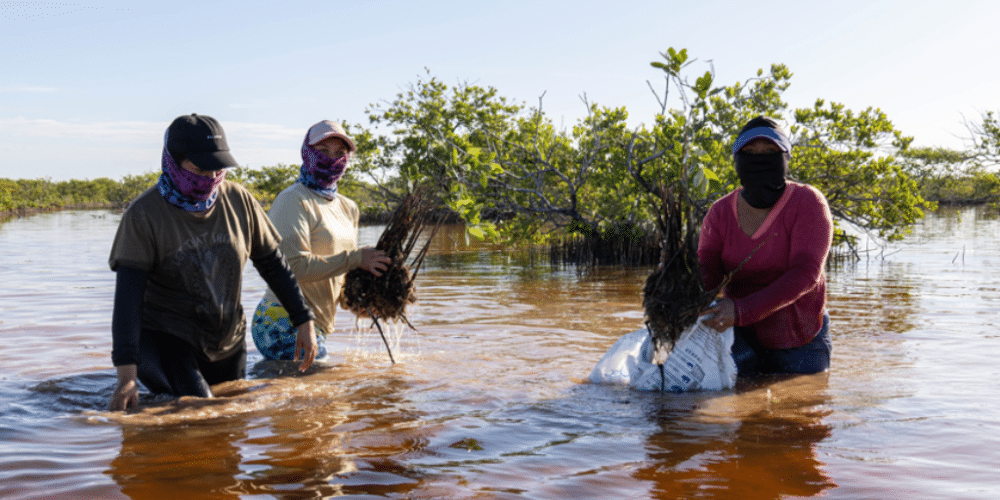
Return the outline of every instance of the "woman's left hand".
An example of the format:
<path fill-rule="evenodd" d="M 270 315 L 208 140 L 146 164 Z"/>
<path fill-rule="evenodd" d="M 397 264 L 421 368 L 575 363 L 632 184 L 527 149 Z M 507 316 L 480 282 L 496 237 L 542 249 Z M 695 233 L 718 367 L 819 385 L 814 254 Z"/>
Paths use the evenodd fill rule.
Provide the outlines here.
<path fill-rule="evenodd" d="M 710 316 L 704 320 L 703 323 L 719 332 L 722 332 L 731 327 L 735 326 L 735 304 L 733 300 L 729 298 L 720 298 L 711 306 L 701 312 L 700 316 Z"/>
<path fill-rule="evenodd" d="M 294 360 L 303 359 L 299 367 L 299 371 L 305 371 L 313 362 L 318 352 L 318 347 L 312 319 L 298 326 L 297 329 Z"/>
<path fill-rule="evenodd" d="M 384 251 L 376 249 L 372 247 L 364 247 L 361 249 L 362 257 L 360 267 L 368 271 L 377 277 L 387 270 L 392 261 L 386 255 Z"/>

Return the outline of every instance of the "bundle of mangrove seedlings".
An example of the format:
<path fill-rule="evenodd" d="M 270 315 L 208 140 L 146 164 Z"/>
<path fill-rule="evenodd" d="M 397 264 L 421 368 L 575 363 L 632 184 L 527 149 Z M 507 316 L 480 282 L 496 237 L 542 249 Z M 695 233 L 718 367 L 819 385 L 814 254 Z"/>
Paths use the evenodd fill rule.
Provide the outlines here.
<path fill-rule="evenodd" d="M 383 250 L 391 261 L 386 271 L 377 277 L 368 271 L 358 268 L 347 273 L 338 304 L 360 317 L 371 318 L 378 329 L 388 350 L 389 346 L 379 320 L 392 322 L 401 321 L 414 328 L 405 315 L 407 305 L 414 303 L 417 298 L 414 281 L 425 256 L 431 239 L 439 226 L 435 226 L 430 236 L 408 265 L 406 261 L 413 251 L 430 220 L 429 216 L 433 201 L 429 186 L 421 186 L 408 193 L 393 213 L 386 228 L 381 235 L 375 249 Z M 389 349 L 390 360 L 393 355 Z"/>
<path fill-rule="evenodd" d="M 710 304 L 725 283 L 715 290 L 706 291 L 703 285 L 697 253 L 700 217 L 696 215 L 693 203 L 680 197 L 671 188 L 661 189 L 661 207 L 658 213 L 657 226 L 662 236 L 661 264 L 646 280 L 643 296 L 643 305 L 647 326 L 652 338 L 656 363 L 661 365 L 682 333 L 697 321 L 700 312 Z"/>

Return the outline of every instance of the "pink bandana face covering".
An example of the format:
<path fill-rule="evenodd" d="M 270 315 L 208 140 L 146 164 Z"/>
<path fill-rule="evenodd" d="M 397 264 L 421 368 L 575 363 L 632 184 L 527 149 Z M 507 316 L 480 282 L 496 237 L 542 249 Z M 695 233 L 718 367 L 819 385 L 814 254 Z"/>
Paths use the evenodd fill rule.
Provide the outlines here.
<path fill-rule="evenodd" d="M 208 210 L 214 203 L 218 194 L 218 188 L 227 175 L 224 169 L 220 175 L 212 177 L 203 176 L 189 171 L 179 166 L 164 146 L 161 162 L 162 170 L 158 185 L 160 192 L 168 202 L 185 210 L 193 212 Z"/>
<path fill-rule="evenodd" d="M 335 158 L 331 158 L 308 144 L 308 134 L 301 149 L 303 161 L 300 171 L 300 177 L 296 180 L 326 199 L 332 200 L 336 196 L 337 190 L 337 183 L 344 175 L 350 155 Z"/>

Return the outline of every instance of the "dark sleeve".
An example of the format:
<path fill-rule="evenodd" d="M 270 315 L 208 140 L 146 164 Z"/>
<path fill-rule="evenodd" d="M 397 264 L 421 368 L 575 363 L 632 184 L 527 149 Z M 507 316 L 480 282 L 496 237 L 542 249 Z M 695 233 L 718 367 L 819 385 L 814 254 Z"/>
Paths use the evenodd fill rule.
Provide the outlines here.
<path fill-rule="evenodd" d="M 116 366 L 138 363 L 138 355 L 139 340 L 141 329 L 142 309 L 147 279 L 147 272 L 136 268 L 119 265 L 116 271 L 117 276 L 112 321 L 112 362 Z"/>
<path fill-rule="evenodd" d="M 272 253 L 262 258 L 252 259 L 254 266 L 287 311 L 292 325 L 297 326 L 309 320 L 314 319 L 314 315 L 305 302 L 303 295 L 291 269 L 279 250 L 275 249 Z"/>

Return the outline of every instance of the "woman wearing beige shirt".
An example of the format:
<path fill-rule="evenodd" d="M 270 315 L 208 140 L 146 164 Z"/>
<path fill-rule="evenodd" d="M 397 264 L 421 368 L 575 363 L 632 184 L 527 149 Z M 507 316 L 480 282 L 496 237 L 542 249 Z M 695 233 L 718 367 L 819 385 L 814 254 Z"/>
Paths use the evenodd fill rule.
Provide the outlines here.
<path fill-rule="evenodd" d="M 361 267 L 379 276 L 390 261 L 382 251 L 369 247 L 357 248 L 359 211 L 356 203 L 337 192 L 337 183 L 344 173 L 350 157 L 357 147 L 339 124 L 324 119 L 309 129 L 301 149 L 303 161 L 297 181 L 276 196 L 268 215 L 281 236 L 280 249 L 297 279 L 307 303 L 315 314 L 315 330 L 319 347 L 318 358 L 326 357 L 325 338 L 333 330 L 337 301 L 346 272 Z M 297 330 L 291 325 L 287 311 L 283 308 L 272 290 L 268 289 L 255 311 L 252 327 L 252 336 L 257 348 L 266 359 L 294 360 Z"/>

